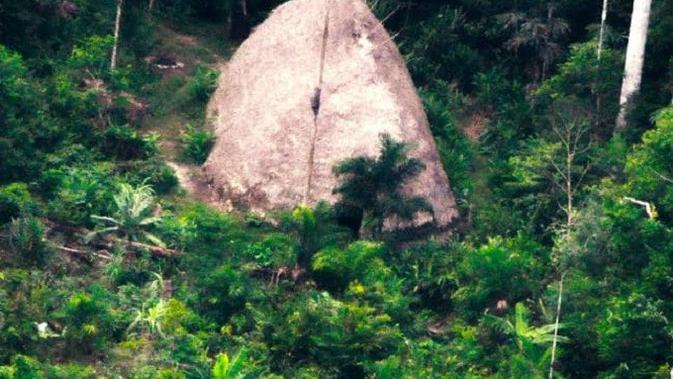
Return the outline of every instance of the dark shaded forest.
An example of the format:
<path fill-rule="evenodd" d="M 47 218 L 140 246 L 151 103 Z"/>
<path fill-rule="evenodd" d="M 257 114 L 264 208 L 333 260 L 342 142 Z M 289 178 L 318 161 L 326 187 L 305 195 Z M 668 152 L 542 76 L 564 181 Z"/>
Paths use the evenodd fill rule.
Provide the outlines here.
<path fill-rule="evenodd" d="M 192 198 L 180 185 L 178 168 L 203 164 L 216 138 L 206 122 L 206 105 L 218 82 L 218 68 L 281 0 L 0 0 L 0 379 L 158 378 L 670 378 L 673 358 L 673 216 L 673 0 L 600 1 L 468 0 L 442 1 L 370 0 L 369 4 L 400 48 L 424 105 L 439 153 L 461 213 L 450 235 L 416 230 L 385 230 L 387 217 L 410 218 L 427 207 L 423 199 L 405 197 L 399 189 L 424 166 L 407 155 L 414 147 L 382 135 L 380 157 L 346 160 L 334 169 L 343 181 L 335 190 L 343 201 L 265 214 L 222 211 Z M 642 67 L 625 58 L 646 35 L 632 26 L 644 20 L 647 39 Z M 344 221 L 344 207 L 364 217 L 362 229 Z M 648 12 L 633 12 L 634 3 Z"/>

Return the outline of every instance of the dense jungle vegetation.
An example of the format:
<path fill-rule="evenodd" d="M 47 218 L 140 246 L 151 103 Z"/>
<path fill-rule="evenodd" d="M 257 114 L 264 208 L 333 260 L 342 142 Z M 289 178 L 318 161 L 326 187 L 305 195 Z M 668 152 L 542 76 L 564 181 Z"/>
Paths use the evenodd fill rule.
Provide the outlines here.
<path fill-rule="evenodd" d="M 205 121 L 205 105 L 217 81 L 217 67 L 280 0 L 0 0 L 0 379 L 153 378 L 668 378 L 673 364 L 673 202 L 673 0 L 652 0 L 641 89 L 628 103 L 626 126 L 615 127 L 634 1 L 608 0 L 605 27 L 601 33 L 602 0 L 374 0 L 369 3 L 400 47 L 422 99 L 462 216 L 449 238 L 427 236 L 409 243 L 407 233 L 384 231 L 382 219 L 393 213 L 406 215 L 425 208 L 426 202 L 398 194 L 400 185 L 424 166 L 405 155 L 411 147 L 383 137 L 381 160 L 346 161 L 337 168 L 344 181 L 338 189 L 347 204 L 365 213 L 370 227 L 358 236 L 337 223 L 337 210 L 325 204 L 266 215 L 221 212 L 187 196 L 169 163 L 200 164 L 214 141 Z M 118 4 L 122 10 L 118 39 L 114 37 Z M 110 68 L 114 45 L 117 51 L 115 69 Z"/>

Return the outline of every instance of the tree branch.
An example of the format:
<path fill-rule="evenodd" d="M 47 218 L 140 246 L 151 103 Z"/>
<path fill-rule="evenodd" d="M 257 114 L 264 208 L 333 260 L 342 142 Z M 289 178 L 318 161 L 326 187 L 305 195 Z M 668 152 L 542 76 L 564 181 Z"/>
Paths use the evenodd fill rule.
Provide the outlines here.
<path fill-rule="evenodd" d="M 626 200 L 630 202 L 644 207 L 650 219 L 654 219 L 657 217 L 656 210 L 653 204 L 630 197 L 624 197 L 624 200 Z"/>

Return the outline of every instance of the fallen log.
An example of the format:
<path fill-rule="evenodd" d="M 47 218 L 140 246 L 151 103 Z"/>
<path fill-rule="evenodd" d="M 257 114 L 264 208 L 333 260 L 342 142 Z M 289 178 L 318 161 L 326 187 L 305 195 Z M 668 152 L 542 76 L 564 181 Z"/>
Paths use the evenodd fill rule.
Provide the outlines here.
<path fill-rule="evenodd" d="M 95 243 L 97 246 L 108 249 L 112 249 L 116 244 L 120 244 L 125 247 L 132 250 L 137 251 L 147 251 L 156 256 L 167 257 L 174 257 L 177 253 L 177 251 L 172 249 L 142 243 L 134 241 L 130 241 L 119 238 L 113 238 L 112 241 L 100 241 Z"/>
<path fill-rule="evenodd" d="M 141 243 L 139 242 L 126 240 L 118 237 L 107 236 L 96 242 L 94 242 L 94 246 L 109 250 L 114 247 L 115 244 L 119 243 L 129 249 L 136 251 L 148 251 L 154 255 L 164 257 L 171 257 L 176 255 L 178 251 L 158 246 Z M 81 237 L 90 233 L 91 231 L 85 228 L 62 224 L 48 219 L 43 219 L 42 221 L 49 229 L 72 235 Z"/>
<path fill-rule="evenodd" d="M 106 260 L 112 260 L 112 256 L 95 252 L 91 252 L 82 250 L 75 249 L 70 247 L 57 245 L 52 243 L 52 246 L 57 249 L 62 251 L 79 255 L 92 255 L 92 256 Z"/>

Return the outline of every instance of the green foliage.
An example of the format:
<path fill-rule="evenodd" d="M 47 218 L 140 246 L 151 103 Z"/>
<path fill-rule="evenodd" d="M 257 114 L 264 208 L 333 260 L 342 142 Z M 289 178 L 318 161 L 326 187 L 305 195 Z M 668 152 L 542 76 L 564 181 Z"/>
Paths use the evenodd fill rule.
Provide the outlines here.
<path fill-rule="evenodd" d="M 519 302 L 515 306 L 514 311 L 515 311 L 513 320 L 493 317 L 491 320 L 496 329 L 512 338 L 517 348 L 527 359 L 531 360 L 533 364 L 541 364 L 536 375 L 531 373 L 531 376 L 540 376 L 542 373 L 541 368 L 545 367 L 552 343 L 555 339 L 560 343 L 569 342 L 566 337 L 559 335 L 555 337 L 554 334 L 555 324 L 548 324 L 537 327 L 529 325 L 530 319 L 530 314 L 524 304 Z M 565 324 L 559 324 L 558 328 L 561 329 L 565 328 Z"/>
<path fill-rule="evenodd" d="M 46 185 L 43 191 L 55 194 L 47 206 L 47 214 L 51 217 L 73 225 L 88 225 L 91 214 L 105 214 L 112 211 L 114 180 L 110 165 L 101 164 L 88 167 L 76 167 L 50 170 L 42 174 Z"/>
<path fill-rule="evenodd" d="M 188 250 L 197 251 L 204 255 L 220 255 L 222 250 L 233 244 L 247 247 L 247 235 L 241 230 L 236 218 L 232 215 L 219 212 L 201 203 L 188 203 L 176 215 L 165 217 L 163 222 L 156 226 L 161 234 L 167 236 L 171 240 L 172 244 Z M 203 256 L 197 257 L 202 260 Z"/>
<path fill-rule="evenodd" d="M 537 91 L 538 101 L 544 104 L 562 97 L 575 97 L 584 101 L 593 108 L 595 118 L 602 129 L 601 133 L 606 136 L 611 130 L 610 125 L 614 120 L 618 111 L 618 95 L 622 77 L 621 71 L 622 58 L 619 53 L 611 49 L 603 49 L 600 61 L 597 56 L 595 43 L 584 43 L 572 47 L 568 59 L 559 68 L 558 73 L 545 81 Z"/>
<path fill-rule="evenodd" d="M 334 210 L 331 206 L 324 202 L 319 202 L 313 209 L 303 204 L 298 206 L 290 213 L 279 213 L 280 228 L 294 238 L 295 244 L 294 248 L 296 257 L 296 263 L 303 267 L 307 267 L 315 253 L 321 249 L 328 246 L 337 246 L 341 245 L 347 241 L 348 237 L 345 229 L 337 224 L 336 215 Z"/>
<path fill-rule="evenodd" d="M 406 58 L 409 69 L 416 83 L 428 83 L 438 79 L 449 81 L 457 81 L 464 88 L 469 88 L 479 57 L 475 49 L 464 42 L 461 38 L 466 32 L 465 13 L 459 8 L 444 6 L 434 12 L 432 17 L 417 27 L 402 44 L 402 49 L 406 51 Z"/>
<path fill-rule="evenodd" d="M 671 337 L 667 318 L 663 310 L 661 301 L 649 299 L 641 294 L 635 293 L 623 298 L 613 299 L 606 310 L 607 316 L 597 326 L 599 342 L 599 353 L 602 360 L 614 368 L 610 374 L 616 375 L 623 366 L 629 367 L 630 377 L 646 377 L 657 369 L 657 362 L 663 362 L 671 353 Z M 636 339 L 641 342 L 636 345 L 627 342 Z"/>
<path fill-rule="evenodd" d="M 174 192 L 178 186 L 178 179 L 173 169 L 166 164 L 163 160 L 157 157 L 148 160 L 132 161 L 128 162 L 123 168 L 122 174 L 126 181 L 137 186 L 144 184 L 150 185 L 156 191 L 157 195 L 165 195 Z"/>
<path fill-rule="evenodd" d="M 158 152 L 157 143 L 159 138 L 158 134 L 153 134 L 143 135 L 133 128 L 127 125 L 122 126 L 113 126 L 105 130 L 102 134 L 101 150 L 106 155 L 112 158 L 123 160 L 144 159 L 152 156 Z"/>
<path fill-rule="evenodd" d="M 88 291 L 74 292 L 68 299 L 61 310 L 57 313 L 64 326 L 63 332 L 66 345 L 71 355 L 97 351 L 104 351 L 107 340 L 119 332 L 118 316 L 109 307 L 111 294 L 101 287 L 95 286 Z"/>
<path fill-rule="evenodd" d="M 611 135 L 623 62 L 624 36 L 628 29 L 631 2 L 610 2 L 607 31 L 600 60 L 595 51 L 599 4 L 583 1 L 461 1 L 457 2 L 382 0 L 368 2 L 400 48 L 421 95 L 440 156 L 463 214 L 454 234 L 401 244 L 354 240 L 337 222 L 358 230 L 364 213 L 366 237 L 382 237 L 387 225 L 429 211 L 424 200 L 402 196 L 405 182 L 422 171 L 423 163 L 408 157 L 410 146 L 384 138 L 380 157 L 356 157 L 338 166 L 341 201 L 334 209 L 323 203 L 265 215 L 218 211 L 173 191 L 178 180 L 162 158 L 173 151 L 148 131 L 157 130 L 167 142 L 182 141 L 185 161 L 203 163 L 214 140 L 204 127 L 188 128 L 179 141 L 180 124 L 204 125 L 204 108 L 218 81 L 214 69 L 231 45 L 220 36 L 237 35 L 283 1 L 156 0 L 150 13 L 147 1 L 124 1 L 118 70 L 109 70 L 116 1 L 24 0 L 0 4 L 0 224 L 0 374 L 0 378 L 130 378 L 135 379 L 250 378 L 535 378 L 548 376 L 559 272 L 565 274 L 559 345 L 554 366 L 556 378 L 668 378 L 670 369 L 673 272 L 672 112 L 668 106 L 650 118 L 653 110 L 671 104 L 672 0 L 654 2 L 641 90 L 632 113 L 632 128 L 623 135 Z M 81 233 L 96 226 L 131 240 L 156 243 L 159 239 L 179 252 L 169 259 L 145 253 L 131 254 L 117 237 L 96 245 L 82 245 Z M 561 166 L 567 163 L 567 145 L 559 135 L 567 125 L 581 125 L 581 153 L 572 154 L 570 176 L 575 183 L 572 213 L 566 214 Z M 188 69 L 157 72 L 142 58 L 173 53 Z M 149 99 L 149 114 L 133 118 L 131 99 Z"/>
<path fill-rule="evenodd" d="M 187 123 L 186 130 L 182 135 L 181 140 L 183 145 L 182 158 L 186 161 L 201 164 L 205 162 L 215 141 L 215 137 L 213 133 L 207 130 L 203 130 L 195 128 L 191 125 Z"/>
<path fill-rule="evenodd" d="M 540 132 L 538 137 L 529 140 L 519 153 L 509 158 L 510 178 L 505 184 L 510 200 L 515 207 L 529 214 L 531 233 L 543 235 L 550 231 L 538 229 L 541 225 L 552 226 L 555 220 L 561 220 L 565 217 L 566 225 L 574 216 L 576 205 L 582 200 L 583 188 L 591 181 L 592 157 L 592 124 L 584 108 L 571 99 L 559 99 L 551 105 L 550 113 L 543 119 L 547 130 Z"/>
<path fill-rule="evenodd" d="M 464 260 L 460 263 L 457 269 L 459 288 L 455 293 L 453 297 L 461 310 L 468 317 L 475 317 L 488 309 L 496 306 L 497 301 L 504 300 L 511 304 L 530 298 L 535 298 L 537 290 L 537 283 L 544 277 L 548 262 L 542 249 L 538 244 L 523 236 L 510 240 L 492 239 L 485 245 L 466 253 Z"/>
<path fill-rule="evenodd" d="M 669 158 L 673 153 L 673 107 L 663 109 L 655 115 L 656 128 L 647 132 L 643 136 L 643 142 L 635 148 L 634 152 L 628 156 L 625 171 L 629 179 L 629 186 L 628 190 L 631 196 L 641 199 L 650 200 L 657 199 L 656 206 L 660 216 L 667 221 L 673 220 L 673 167 Z"/>
<path fill-rule="evenodd" d="M 421 90 L 420 93 L 430 125 L 444 169 L 449 177 L 452 189 L 457 196 L 464 197 L 473 190 L 473 184 L 469 177 L 472 167 L 473 154 L 468 140 L 457 128 L 448 97 L 449 89 L 445 83 L 436 84 L 437 90 L 431 89 Z"/>
<path fill-rule="evenodd" d="M 3 45 L 0 45 L 0 71 L 2 74 L 2 78 L 0 94 L 3 106 L 3 113 L 2 120 L 3 124 L 9 124 L 17 121 L 22 112 L 28 111 L 27 106 L 30 104 L 22 104 L 23 100 L 30 96 L 30 85 L 26 79 L 27 71 L 22 59 L 19 54 L 10 50 Z"/>
<path fill-rule="evenodd" d="M 164 243 L 157 237 L 148 230 L 161 221 L 161 217 L 154 215 L 155 207 L 155 201 L 154 190 L 149 186 L 144 184 L 138 187 L 134 187 L 128 184 L 121 183 L 118 192 L 113 198 L 116 209 L 112 217 L 92 215 L 93 220 L 109 225 L 109 226 L 93 232 L 85 237 L 88 241 L 99 235 L 112 232 L 118 232 L 133 241 L 143 240 L 159 246 L 164 246 Z"/>
<path fill-rule="evenodd" d="M 243 348 L 237 352 L 237 354 L 230 360 L 229 356 L 225 353 L 220 353 L 217 357 L 212 369 L 212 375 L 213 379 L 240 379 L 252 377 L 252 373 L 245 373 L 250 370 L 247 364 L 247 350 Z"/>
<path fill-rule="evenodd" d="M 6 223 L 12 219 L 18 217 L 23 214 L 32 214 L 36 212 L 37 206 L 30 193 L 28 190 L 28 186 L 24 183 L 12 183 L 4 186 L 0 186 L 0 224 Z"/>
<path fill-rule="evenodd" d="M 13 358 L 13 365 L 14 369 L 13 376 L 18 379 L 42 379 L 45 377 L 41 370 L 40 363 L 36 360 L 28 356 L 18 355 Z"/>
<path fill-rule="evenodd" d="M 371 236 L 380 237 L 383 230 L 385 220 L 391 217 L 395 217 L 405 221 L 411 220 L 420 212 L 433 213 L 432 208 L 426 200 L 420 197 L 411 197 L 402 193 L 402 186 L 408 180 L 416 176 L 425 169 L 425 164 L 417 159 L 408 157 L 409 144 L 395 141 L 388 134 L 382 134 L 380 154 L 376 159 L 364 156 L 345 160 L 334 167 L 334 174 L 343 179 L 333 192 L 341 196 L 340 203 L 347 208 L 361 210 L 364 215 L 364 227 L 371 230 Z"/>
<path fill-rule="evenodd" d="M 110 35 L 103 36 L 93 35 L 84 40 L 82 44 L 73 47 L 71 55 L 68 60 L 68 68 L 72 70 L 83 71 L 91 76 L 99 78 L 105 76 L 108 70 L 109 66 L 108 52 L 111 51 L 114 43 L 114 37 Z"/>
<path fill-rule="evenodd" d="M 282 267 L 293 266 L 297 261 L 295 250 L 295 245 L 293 239 L 284 234 L 278 233 L 273 233 L 264 237 L 261 241 L 250 244 L 246 250 L 246 254 L 256 263 L 260 266 L 265 268 L 274 267 Z"/>
<path fill-rule="evenodd" d="M 36 140 L 49 134 L 42 124 L 47 120 L 37 120 L 36 110 L 38 97 L 34 94 L 36 90 L 28 79 L 28 73 L 21 56 L 0 44 L 0 163 L 0 182 L 4 183 L 22 178 L 27 179 L 35 176 L 39 168 L 37 160 L 30 156 L 34 154 Z"/>
<path fill-rule="evenodd" d="M 45 232 L 43 224 L 36 218 L 28 216 L 12 220 L 9 226 L 9 244 L 23 260 L 29 263 L 36 264 L 44 263 L 49 251 L 45 243 L 44 236 Z"/>
<path fill-rule="evenodd" d="M 200 296 L 198 308 L 203 315 L 221 324 L 226 323 L 233 314 L 239 312 L 245 308 L 246 301 L 251 295 L 251 288 L 250 279 L 241 272 L 233 268 L 229 265 L 223 265 L 212 270 L 207 277 L 199 278 L 198 285 Z"/>
<path fill-rule="evenodd" d="M 398 327 L 392 324 L 390 316 L 379 312 L 373 307 L 355 302 L 342 302 L 325 293 L 312 292 L 295 299 L 290 307 L 285 307 L 283 313 L 276 316 L 269 316 L 262 326 L 267 329 L 268 341 L 274 348 L 274 359 L 278 365 L 292 364 L 285 358 L 290 354 L 298 361 L 306 360 L 317 363 L 328 369 L 335 375 L 350 377 L 363 377 L 362 361 L 368 359 L 379 359 L 396 351 L 402 337 Z M 359 357 L 356 361 L 351 357 Z"/>
<path fill-rule="evenodd" d="M 435 241 L 430 241 L 396 253 L 394 264 L 394 272 L 401 277 L 407 287 L 407 291 L 417 297 L 415 301 L 430 309 L 440 313 L 453 310 L 452 294 L 457 290 L 457 280 L 455 268 L 461 257 L 465 256 L 467 250 L 462 244 L 455 242 L 447 244 L 441 244 Z"/>
<path fill-rule="evenodd" d="M 505 156 L 513 151 L 519 146 L 519 142 L 532 134 L 531 107 L 525 96 L 525 88 L 520 82 L 508 78 L 501 67 L 494 67 L 486 71 L 478 73 L 475 77 L 476 95 L 475 93 L 477 103 L 486 115 L 491 117 L 484 121 L 489 123 L 481 139 L 483 147 L 498 155 Z"/>
<path fill-rule="evenodd" d="M 459 366 L 467 367 L 468 365 L 464 359 L 459 362 L 451 362 L 457 357 L 450 347 L 442 343 L 436 342 L 429 338 L 412 341 L 406 341 L 405 351 L 376 362 L 368 366 L 368 370 L 376 379 L 396 379 L 400 378 L 404 379 L 421 378 L 475 378 L 479 376 L 465 372 L 461 372 Z"/>
<path fill-rule="evenodd" d="M 343 290 L 352 281 L 358 279 L 362 281 L 366 275 L 374 274 L 378 271 L 385 271 L 385 263 L 380 259 L 383 251 L 381 245 L 377 243 L 364 241 L 359 241 L 352 244 L 347 248 L 343 250 L 338 248 L 329 248 L 319 251 L 313 258 L 312 267 L 318 284 L 336 291 Z"/>
<path fill-rule="evenodd" d="M 194 101 L 200 104 L 206 103 L 210 97 L 210 94 L 214 91 L 217 86 L 217 81 L 219 74 L 216 70 L 203 66 L 197 66 L 194 70 L 194 76 L 191 81 L 187 86 L 187 96 Z"/>

